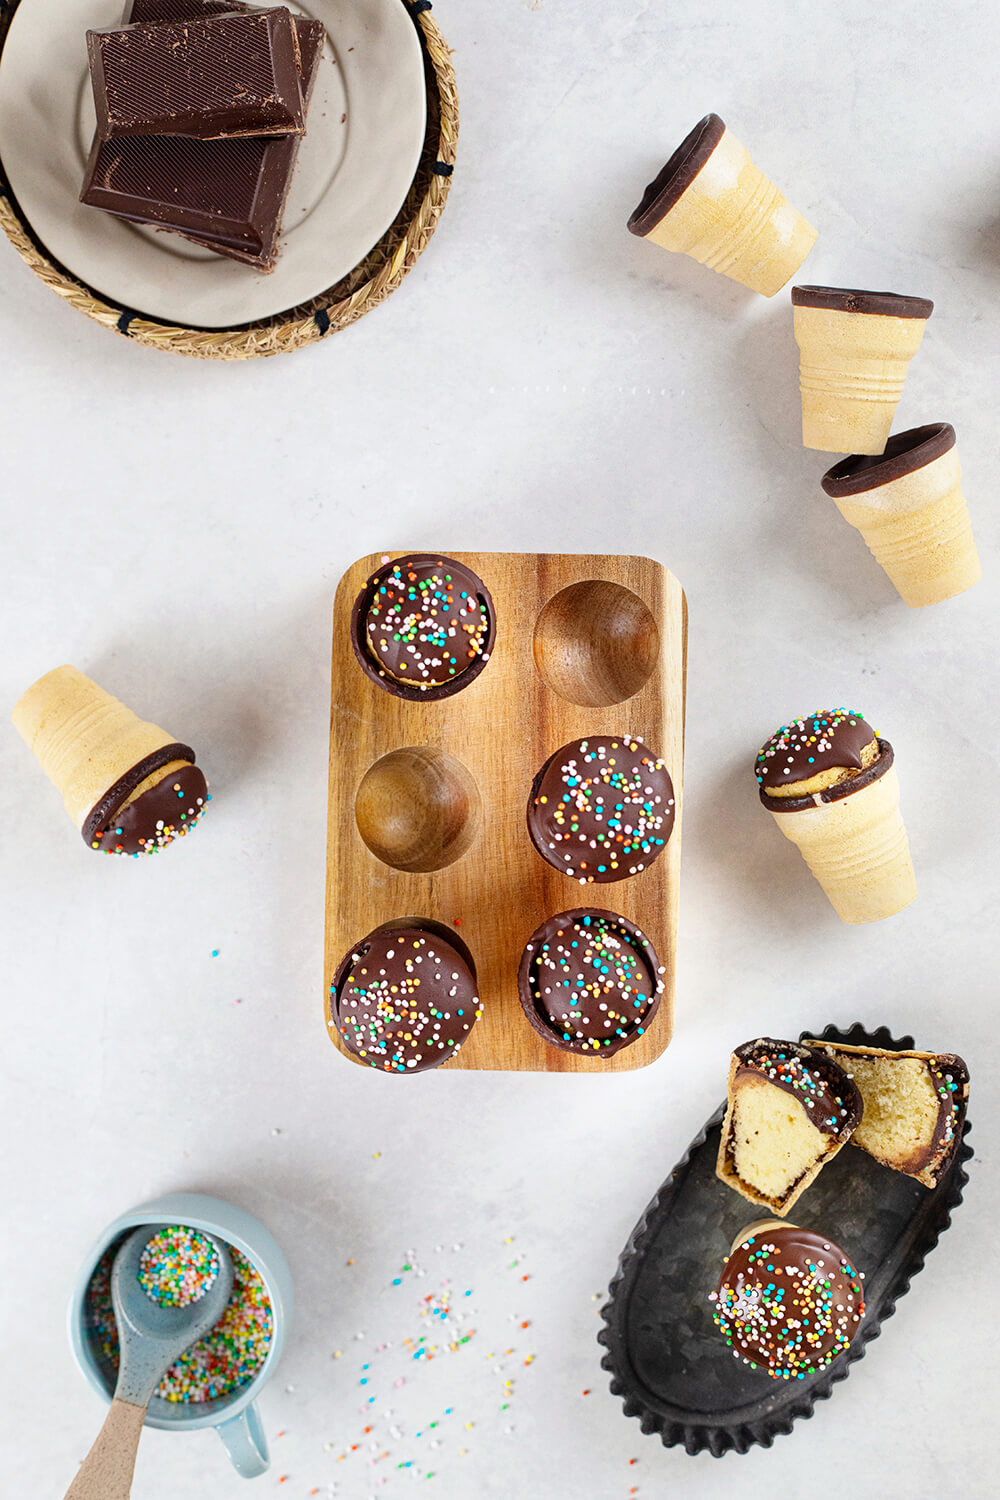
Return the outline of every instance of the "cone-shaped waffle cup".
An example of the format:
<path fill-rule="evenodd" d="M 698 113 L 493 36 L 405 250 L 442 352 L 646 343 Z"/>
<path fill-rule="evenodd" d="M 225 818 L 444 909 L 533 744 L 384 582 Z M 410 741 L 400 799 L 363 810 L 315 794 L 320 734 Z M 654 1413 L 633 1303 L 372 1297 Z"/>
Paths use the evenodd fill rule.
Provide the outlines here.
<path fill-rule="evenodd" d="M 622 1253 L 602 1315 L 603 1367 L 611 1373 L 611 1391 L 622 1398 L 626 1415 L 639 1418 L 643 1432 L 659 1434 L 665 1446 L 683 1445 L 689 1453 L 745 1452 L 753 1445 L 770 1446 L 776 1436 L 790 1432 L 795 1419 L 811 1416 L 816 1401 L 828 1397 L 880 1330 L 950 1222 L 951 1212 L 961 1201 L 971 1149 L 964 1137 L 938 1187 L 929 1190 L 849 1146 L 828 1165 L 796 1205 L 795 1222 L 827 1233 L 865 1274 L 866 1313 L 854 1343 L 827 1368 L 799 1381 L 775 1381 L 737 1361 L 713 1321 L 709 1293 L 714 1290 L 733 1238 L 748 1222 L 747 1203 L 715 1178 L 715 1167 L 723 1109 L 717 1110 L 642 1215 Z M 831 1026 L 808 1034 L 825 1041 L 909 1051 L 912 1038 L 893 1039 L 884 1026 L 871 1033 L 857 1022 L 847 1031 Z"/>

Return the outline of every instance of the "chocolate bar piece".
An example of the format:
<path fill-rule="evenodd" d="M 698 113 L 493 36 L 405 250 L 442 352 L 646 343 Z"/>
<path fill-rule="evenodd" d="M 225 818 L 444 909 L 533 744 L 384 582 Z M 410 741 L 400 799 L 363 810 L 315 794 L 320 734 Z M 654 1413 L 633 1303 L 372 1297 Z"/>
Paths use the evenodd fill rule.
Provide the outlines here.
<path fill-rule="evenodd" d="M 99 135 L 105 139 L 155 135 L 186 136 L 204 139 L 304 132 L 304 114 L 299 81 L 298 44 L 290 13 L 284 8 L 235 12 L 129 25 L 115 30 L 86 33 Z"/>
<path fill-rule="evenodd" d="M 80 200 L 125 219 L 175 231 L 217 253 L 249 263 L 264 271 L 273 269 L 282 217 L 300 140 L 298 135 L 202 141 L 184 137 L 134 137 L 104 142 L 95 136 Z M 301 92 L 307 104 L 315 80 L 325 35 L 321 22 L 294 18 L 301 58 Z M 133 12 L 155 4 L 161 11 L 171 4 L 189 11 L 198 0 L 133 0 Z"/>

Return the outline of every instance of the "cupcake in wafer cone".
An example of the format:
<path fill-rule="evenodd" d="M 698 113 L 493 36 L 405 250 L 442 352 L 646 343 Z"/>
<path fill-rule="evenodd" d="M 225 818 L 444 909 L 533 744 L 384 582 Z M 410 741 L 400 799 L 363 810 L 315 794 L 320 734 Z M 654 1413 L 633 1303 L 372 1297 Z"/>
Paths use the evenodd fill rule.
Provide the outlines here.
<path fill-rule="evenodd" d="M 971 588 L 983 576 L 961 483 L 961 468 L 952 425 L 940 422 L 891 436 L 881 457 L 853 455 L 836 464 L 823 476 L 822 487 L 834 500 L 842 515 L 860 532 L 870 550 L 909 607 L 921 607 L 946 600 Z"/>
<path fill-rule="evenodd" d="M 792 289 L 794 333 L 800 349 L 800 380 L 803 446 L 815 450 L 864 455 L 881 454 L 886 446 L 911 360 L 919 347 L 934 304 L 930 300 L 897 294 L 817 286 L 797 286 Z"/>
<path fill-rule="evenodd" d="M 912 903 L 917 891 L 906 831 L 899 809 L 899 790 L 892 746 L 877 735 L 859 712 L 842 708 L 819 711 L 781 726 L 761 749 L 754 764 L 761 802 L 771 812 L 782 833 L 796 844 L 842 921 L 851 924 L 869 923 L 894 915 Z"/>
<path fill-rule="evenodd" d="M 798 271 L 817 238 L 817 232 L 752 161 L 747 151 L 716 114 L 710 114 L 697 124 L 644 193 L 641 202 L 628 221 L 629 231 L 672 251 L 688 254 L 706 266 L 770 298 Z"/>
<path fill-rule="evenodd" d="M 194 764 L 195 752 L 159 726 L 139 719 L 132 711 L 71 665 L 51 670 L 24 693 L 12 712 L 13 723 L 61 794 L 67 811 L 89 847 L 104 852 L 136 855 L 156 852 L 186 833 L 198 822 L 209 799 L 204 773 Z"/>

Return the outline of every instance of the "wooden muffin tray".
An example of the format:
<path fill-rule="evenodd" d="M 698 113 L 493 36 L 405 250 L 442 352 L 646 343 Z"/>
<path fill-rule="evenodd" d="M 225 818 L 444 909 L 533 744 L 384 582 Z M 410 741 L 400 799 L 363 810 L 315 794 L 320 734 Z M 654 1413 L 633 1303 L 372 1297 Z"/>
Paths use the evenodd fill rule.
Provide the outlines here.
<path fill-rule="evenodd" d="M 453 931 L 475 959 L 483 1015 L 447 1068 L 595 1072 L 634 1070 L 655 1060 L 671 1041 L 682 813 L 687 611 L 679 582 L 660 564 L 644 557 L 448 552 L 480 577 L 493 598 L 497 632 L 488 664 L 465 688 L 437 701 L 398 698 L 367 676 L 355 656 L 351 636 L 351 609 L 369 577 L 398 552 L 362 557 L 342 577 L 334 602 L 325 951 L 325 1018 L 330 1039 L 352 1061 L 330 1017 L 329 992 L 337 966 L 349 949 L 382 923 L 405 918 L 429 918 Z M 636 735 L 665 762 L 674 784 L 677 816 L 667 847 L 644 871 L 616 883 L 582 885 L 541 859 L 527 834 L 526 811 L 533 778 L 550 755 L 572 740 L 604 734 Z M 533 1031 L 518 1000 L 517 971 L 525 944 L 545 918 L 584 905 L 627 916 L 646 934 L 664 967 L 664 992 L 657 1014 L 642 1036 L 612 1057 L 587 1057 L 549 1045 Z"/>

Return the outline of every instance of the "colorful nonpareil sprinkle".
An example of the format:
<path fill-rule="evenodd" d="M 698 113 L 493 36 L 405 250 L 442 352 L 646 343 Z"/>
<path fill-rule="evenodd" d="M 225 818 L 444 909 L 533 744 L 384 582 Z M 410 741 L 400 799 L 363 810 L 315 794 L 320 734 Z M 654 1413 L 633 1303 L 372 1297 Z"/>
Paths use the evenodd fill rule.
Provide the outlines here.
<path fill-rule="evenodd" d="M 849 1345 L 860 1324 L 865 1309 L 860 1275 L 838 1247 L 817 1234 L 790 1225 L 760 1229 L 735 1247 L 728 1259 L 717 1291 L 709 1295 L 715 1305 L 713 1317 L 736 1358 L 776 1379 L 804 1379 L 809 1373 L 826 1368 Z"/>
<path fill-rule="evenodd" d="M 230 1246 L 234 1273 L 233 1289 L 223 1317 L 203 1338 L 184 1352 L 167 1371 L 154 1394 L 168 1402 L 197 1404 L 226 1394 L 250 1382 L 257 1375 L 269 1352 L 273 1333 L 273 1311 L 262 1279 L 246 1256 Z M 110 1279 L 117 1244 L 107 1251 L 93 1273 L 87 1295 L 87 1310 L 90 1338 L 98 1354 L 116 1371 L 119 1359 L 118 1331 L 111 1300 Z"/>
<path fill-rule="evenodd" d="M 650 753 L 636 736 L 595 737 L 571 743 L 552 756 L 535 780 L 528 812 L 529 828 L 538 851 L 555 867 L 583 884 L 618 881 L 641 872 L 659 855 L 670 838 L 676 806 L 672 782 L 663 761 Z"/>
<path fill-rule="evenodd" d="M 138 1281 L 149 1297 L 162 1306 L 184 1307 L 201 1300 L 219 1275 L 220 1263 L 214 1243 L 203 1233 L 184 1226 L 172 1226 L 157 1232 L 147 1243 L 141 1254 Z"/>

